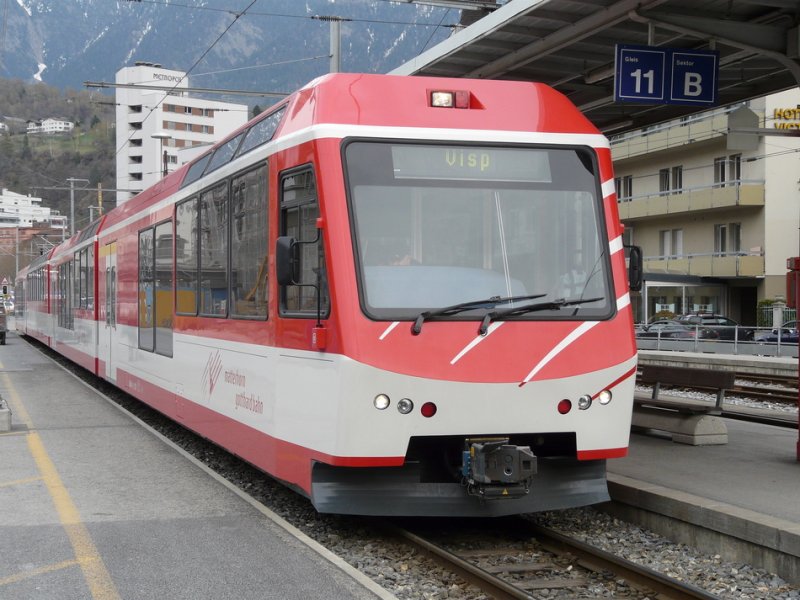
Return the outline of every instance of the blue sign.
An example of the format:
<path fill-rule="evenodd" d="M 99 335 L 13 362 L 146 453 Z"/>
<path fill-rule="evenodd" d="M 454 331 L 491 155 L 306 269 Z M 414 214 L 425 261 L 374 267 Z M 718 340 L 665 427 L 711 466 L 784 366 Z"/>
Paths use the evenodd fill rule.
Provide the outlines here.
<path fill-rule="evenodd" d="M 718 74 L 719 54 L 715 51 L 705 51 L 686 49 L 625 45 L 617 45 L 615 57 L 615 101 L 654 104 L 677 104 L 701 106 L 711 106 L 717 103 Z"/>

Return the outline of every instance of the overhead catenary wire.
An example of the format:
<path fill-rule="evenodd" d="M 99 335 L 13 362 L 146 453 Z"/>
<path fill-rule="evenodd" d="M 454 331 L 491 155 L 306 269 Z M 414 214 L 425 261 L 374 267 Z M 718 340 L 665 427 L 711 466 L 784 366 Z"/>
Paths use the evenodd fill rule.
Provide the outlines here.
<path fill-rule="evenodd" d="M 136 0 L 136 4 L 145 4 L 158 5 L 173 8 L 178 8 L 198 10 L 232 14 L 237 14 L 233 10 L 206 6 L 172 2 L 167 0 Z M 418 22 L 348 17 L 348 21 L 364 23 L 396 25 L 442 28 L 450 28 L 457 27 L 459 24 L 452 24 L 444 25 L 441 23 L 422 23 Z M 256 17 L 260 16 L 295 19 L 314 19 L 315 15 L 308 14 L 304 15 L 276 12 L 250 11 L 247 16 Z M 399 2 L 395 1 L 391 3 L 409 5 L 407 2 Z M 452 10 L 447 7 L 447 11 Z"/>

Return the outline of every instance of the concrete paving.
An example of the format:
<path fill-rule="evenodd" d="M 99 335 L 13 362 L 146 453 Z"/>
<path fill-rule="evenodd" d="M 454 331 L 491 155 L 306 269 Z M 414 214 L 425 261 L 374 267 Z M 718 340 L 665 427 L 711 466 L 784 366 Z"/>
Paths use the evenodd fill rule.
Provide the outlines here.
<path fill-rule="evenodd" d="M 7 346 L 0 347 L 0 393 L 12 409 L 12 430 L 0 434 L 0 596 L 3 600 L 170 599 L 355 599 L 394 598 L 355 570 L 339 563 L 313 542 L 293 535 L 291 527 L 261 512 L 220 481 L 150 433 L 76 379 L 48 361 L 15 335 L 9 335 Z"/>
<path fill-rule="evenodd" d="M 723 445 L 694 446 L 675 443 L 667 436 L 656 433 L 632 434 L 628 457 L 608 462 L 609 493 L 616 504 L 603 506 L 608 512 L 661 534 L 674 541 L 691 545 L 711 554 L 719 554 L 729 561 L 750 564 L 779 575 L 790 582 L 800 586 L 800 463 L 796 459 L 797 430 L 725 419 L 729 441 Z"/>

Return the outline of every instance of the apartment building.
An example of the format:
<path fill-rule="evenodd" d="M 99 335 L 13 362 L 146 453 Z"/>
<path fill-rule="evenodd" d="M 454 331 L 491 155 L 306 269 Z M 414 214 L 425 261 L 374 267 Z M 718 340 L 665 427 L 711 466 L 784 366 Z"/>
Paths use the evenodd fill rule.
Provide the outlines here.
<path fill-rule="evenodd" d="M 47 227 L 65 230 L 67 225 L 67 219 L 57 211 L 41 205 L 42 198 L 19 194 L 4 188 L 0 190 L 0 228 L 18 228 Z"/>
<path fill-rule="evenodd" d="M 116 157 L 116 189 L 129 191 L 117 192 L 117 203 L 121 204 L 136 193 L 156 183 L 165 172 L 170 172 L 183 164 L 178 157 L 185 154 L 183 150 L 215 143 L 248 121 L 248 109 L 246 105 L 221 102 L 192 97 L 188 93 L 189 82 L 185 72 L 163 68 L 155 63 L 138 62 L 132 67 L 126 67 L 116 72 L 116 84 L 122 84 L 174 88 L 167 92 L 156 89 L 120 87 L 116 88 Z"/>
<path fill-rule="evenodd" d="M 725 107 L 611 138 L 620 214 L 625 226 L 625 241 L 643 247 L 646 285 L 633 301 L 636 321 L 645 321 L 662 310 L 678 314 L 699 310 L 723 313 L 744 324 L 756 324 L 757 301 L 785 295 L 786 258 L 800 255 L 800 138 L 784 134 L 800 129 L 800 92 L 797 88 L 752 101 L 745 107 L 757 115 L 760 127 L 772 131 L 755 136 L 750 145 L 729 135 L 728 116 L 740 107 Z"/>

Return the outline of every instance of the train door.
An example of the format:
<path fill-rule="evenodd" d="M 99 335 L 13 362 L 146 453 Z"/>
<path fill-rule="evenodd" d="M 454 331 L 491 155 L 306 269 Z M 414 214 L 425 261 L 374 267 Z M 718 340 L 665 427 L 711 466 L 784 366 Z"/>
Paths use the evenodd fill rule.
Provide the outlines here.
<path fill-rule="evenodd" d="M 104 246 L 105 262 L 105 295 L 104 310 L 105 316 L 100 346 L 104 349 L 105 371 L 106 378 L 112 381 L 116 381 L 116 367 L 114 353 L 117 334 L 117 265 L 116 242 Z"/>

